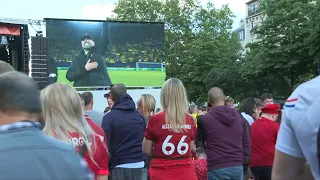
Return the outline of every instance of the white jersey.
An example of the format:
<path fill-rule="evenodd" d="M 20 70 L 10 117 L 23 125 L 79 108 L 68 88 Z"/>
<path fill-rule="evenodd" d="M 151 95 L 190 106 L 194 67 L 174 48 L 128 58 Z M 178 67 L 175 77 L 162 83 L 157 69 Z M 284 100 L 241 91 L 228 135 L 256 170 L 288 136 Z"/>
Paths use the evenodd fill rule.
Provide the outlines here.
<path fill-rule="evenodd" d="M 303 84 L 298 87 L 291 95 L 285 103 L 282 117 L 282 121 L 280 129 L 277 140 L 276 149 L 286 154 L 296 157 L 305 158 L 307 161 L 312 171 L 313 175 L 315 179 L 320 179 L 319 170 L 319 164 L 317 154 L 317 138 L 320 125 L 320 75 L 318 77 Z"/>

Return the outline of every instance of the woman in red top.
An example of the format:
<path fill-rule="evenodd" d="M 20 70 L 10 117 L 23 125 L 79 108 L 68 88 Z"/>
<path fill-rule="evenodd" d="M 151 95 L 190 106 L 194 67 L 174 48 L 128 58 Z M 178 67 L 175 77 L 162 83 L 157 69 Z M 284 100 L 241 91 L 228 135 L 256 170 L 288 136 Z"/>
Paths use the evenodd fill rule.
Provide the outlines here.
<path fill-rule="evenodd" d="M 192 165 L 192 150 L 194 146 L 194 142 L 196 130 L 193 117 L 188 114 L 188 103 L 184 86 L 180 80 L 175 78 L 171 78 L 164 83 L 161 92 L 161 102 L 163 109 L 163 111 L 150 117 L 143 142 L 143 152 L 151 158 L 149 173 L 150 180 L 166 180 L 170 179 L 179 180 L 198 180 Z"/>
<path fill-rule="evenodd" d="M 45 122 L 45 126 L 43 130 L 45 133 L 51 136 L 73 145 L 79 153 L 83 155 L 89 167 L 94 174 L 97 180 L 107 180 L 109 172 L 108 167 L 108 156 L 106 143 L 104 141 L 104 136 L 103 138 L 95 133 L 86 120 L 84 114 L 84 110 L 78 93 L 68 84 L 56 83 L 46 87 L 41 93 L 43 115 Z"/>

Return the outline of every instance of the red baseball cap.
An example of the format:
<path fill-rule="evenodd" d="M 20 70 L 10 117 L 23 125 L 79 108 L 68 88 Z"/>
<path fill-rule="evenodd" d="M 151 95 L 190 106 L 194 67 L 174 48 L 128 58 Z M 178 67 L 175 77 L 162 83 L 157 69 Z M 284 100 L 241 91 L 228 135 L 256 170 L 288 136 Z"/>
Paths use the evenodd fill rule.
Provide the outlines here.
<path fill-rule="evenodd" d="M 269 104 L 265 106 L 260 110 L 264 113 L 271 114 L 279 114 L 280 108 L 280 106 L 276 104 Z"/>

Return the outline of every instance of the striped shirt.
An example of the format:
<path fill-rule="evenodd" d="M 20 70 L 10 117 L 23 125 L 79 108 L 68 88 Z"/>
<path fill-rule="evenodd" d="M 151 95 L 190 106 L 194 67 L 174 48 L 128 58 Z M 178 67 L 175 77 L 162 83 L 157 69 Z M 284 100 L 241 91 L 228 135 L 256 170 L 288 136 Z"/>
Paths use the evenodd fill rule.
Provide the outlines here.
<path fill-rule="evenodd" d="M 23 128 L 34 127 L 39 128 L 39 130 L 43 128 L 39 122 L 35 122 L 26 120 L 24 121 L 14 122 L 14 123 L 2 125 L 0 127 L 0 132 L 3 132 L 18 129 Z M 80 163 L 83 168 L 85 169 L 87 178 L 85 179 L 90 180 L 94 180 L 95 178 L 94 176 L 89 169 L 86 162 L 82 159 L 80 159 Z"/>

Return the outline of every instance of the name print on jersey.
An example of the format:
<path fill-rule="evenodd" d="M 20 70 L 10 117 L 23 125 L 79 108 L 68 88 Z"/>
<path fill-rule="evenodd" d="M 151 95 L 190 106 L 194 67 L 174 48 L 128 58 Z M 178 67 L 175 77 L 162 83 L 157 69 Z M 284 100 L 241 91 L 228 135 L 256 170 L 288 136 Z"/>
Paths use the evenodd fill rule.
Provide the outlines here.
<path fill-rule="evenodd" d="M 82 137 L 78 137 L 80 138 L 70 138 L 69 140 L 71 144 L 75 147 L 82 146 L 84 143 L 84 138 Z"/>
<path fill-rule="evenodd" d="M 162 125 L 162 129 L 170 129 L 174 127 L 175 126 L 179 129 L 191 129 L 191 125 L 187 124 L 181 125 L 177 124 L 179 125 L 164 124 Z"/>

